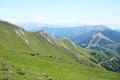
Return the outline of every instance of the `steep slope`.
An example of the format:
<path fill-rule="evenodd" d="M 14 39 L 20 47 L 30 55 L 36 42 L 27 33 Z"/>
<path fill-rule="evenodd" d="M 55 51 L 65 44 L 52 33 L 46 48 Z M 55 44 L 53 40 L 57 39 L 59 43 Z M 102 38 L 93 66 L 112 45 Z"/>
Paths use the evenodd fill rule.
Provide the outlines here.
<path fill-rule="evenodd" d="M 102 64 L 104 63 L 100 64 L 104 66 L 102 67 L 104 67 L 109 70 L 116 71 L 120 71 L 120 62 L 119 64 L 120 56 L 120 47 L 119 43 L 120 45 L 119 41 L 120 42 L 119 40 L 120 36 L 119 38 L 120 33 L 115 31 L 111 30 L 105 26 L 103 25 L 97 25 L 95 26 L 86 26 L 66 28 L 53 28 L 45 27 L 41 29 L 48 31 L 51 35 L 52 35 L 58 38 L 59 39 L 64 38 L 62 37 L 66 37 L 68 38 L 77 44 L 85 48 L 90 48 L 96 50 L 103 51 L 105 54 L 106 55 L 110 58 L 109 59 L 104 60 L 107 61 L 105 60 L 109 60 L 106 62 L 108 63 L 105 62 L 104 65 Z M 116 57 L 117 58 L 111 61 L 109 61 L 112 57 Z M 112 67 L 109 67 L 109 65 L 112 65 Z M 105 67 L 106 64 L 107 67 Z"/>
<path fill-rule="evenodd" d="M 119 40 L 120 36 L 120 33 L 112 30 L 102 30 L 104 31 L 98 30 L 100 31 L 94 31 L 82 34 L 83 35 L 76 36 L 78 37 L 73 40 L 76 44 L 78 44 L 83 47 L 86 48 L 90 48 L 96 50 L 102 51 L 107 55 L 108 55 L 110 59 L 106 60 L 102 63 L 101 62 L 101 66 L 102 66 L 109 70 L 116 71 L 120 71 L 120 61 L 119 63 L 120 59 L 120 51 L 119 53 L 120 49 L 120 44 Z M 115 59 L 111 60 L 111 58 L 112 58 L 115 57 Z"/>
<path fill-rule="evenodd" d="M 27 32 L 25 30 L 18 27 L 14 25 L 7 22 L 1 21 L 0 22 L 0 38 L 1 36 L 0 41 L 0 48 L 4 50 L 4 49 L 9 50 L 15 49 L 13 50 L 17 49 L 17 51 L 20 50 L 24 50 L 22 51 L 26 50 L 30 50 L 28 46 L 25 44 L 28 44 L 28 39 L 27 41 L 26 36 Z"/>
<path fill-rule="evenodd" d="M 119 37 L 120 33 L 115 31 L 109 30 L 105 30 L 103 31 L 93 32 L 95 33 L 92 32 L 84 34 L 83 34 L 85 38 L 83 41 L 75 42 L 81 46 L 85 47 L 86 48 L 91 48 L 97 50 L 102 50 L 107 54 L 113 56 L 111 55 L 116 56 L 114 55 L 119 56 L 119 48 L 120 44 L 119 39 L 120 35 Z M 91 34 L 90 33 L 92 34 L 87 37 L 86 36 L 87 34 Z M 82 38 L 80 35 L 79 38 Z"/>
<path fill-rule="evenodd" d="M 80 80 L 88 80 L 86 79 L 93 80 L 107 80 L 111 79 L 118 80 L 120 79 L 119 75 L 120 75 L 119 73 L 110 72 L 102 69 L 94 62 L 90 61 L 86 56 L 83 57 L 86 57 L 88 62 L 90 62 L 90 66 L 86 66 L 82 64 L 81 65 L 77 59 L 76 61 L 76 56 L 74 56 L 75 52 L 67 47 L 67 43 L 65 47 L 65 45 L 61 44 L 55 39 L 44 31 L 32 32 L 28 32 L 14 25 L 4 21 L 1 21 L 0 24 L 0 46 L 1 44 L 0 51 L 0 79 L 3 80 L 55 80 L 75 80 L 73 79 Z M 83 54 L 87 54 L 88 53 L 83 51 L 82 55 Z M 104 55 L 100 53 L 100 54 L 106 58 L 108 57 Z M 89 67 L 92 66 L 93 66 L 93 63 L 95 68 Z M 85 58 L 81 59 L 85 61 Z M 96 61 L 97 63 L 97 58 L 95 58 Z"/>
<path fill-rule="evenodd" d="M 64 38 L 60 40 L 61 43 L 69 48 L 70 50 L 74 52 L 76 57 L 81 63 L 85 64 L 86 62 L 87 66 L 90 62 L 93 62 L 97 64 L 107 59 L 109 59 L 109 57 L 102 52 L 96 51 L 94 50 L 81 48 L 81 47 L 77 45 L 73 42 L 66 38 Z M 88 60 L 86 61 L 84 61 L 84 60 L 85 57 L 85 60 Z M 87 62 L 88 62 L 88 63 L 87 64 Z"/>
<path fill-rule="evenodd" d="M 4 36 L 8 38 L 6 39 L 3 38 L 5 42 L 3 42 L 3 44 L 7 44 L 5 43 L 8 42 L 11 44 L 6 43 L 8 44 L 4 46 L 5 48 L 13 50 L 16 49 L 18 52 L 19 47 L 21 51 L 21 49 L 24 51 L 30 51 L 34 53 L 43 53 L 40 55 L 47 56 L 57 57 L 63 59 L 64 59 L 69 62 L 74 61 L 76 60 L 76 56 L 74 56 L 74 53 L 70 52 L 65 45 L 59 44 L 56 39 L 55 39 L 46 32 L 45 31 L 41 31 L 33 32 L 31 33 L 24 30 L 20 28 L 5 22 L 3 22 L 3 24 L 1 22 L 1 25 L 5 26 L 0 28 L 2 29 L 0 30 L 4 29 L 6 30 L 5 32 L 3 31 L 1 32 L 4 32 Z M 10 32 L 13 34 L 9 34 L 11 36 L 6 36 L 7 34 L 6 32 Z M 9 25 L 13 26 L 12 27 L 11 30 L 8 26 Z M 49 54 L 48 51 L 46 51 L 46 48 L 49 49 Z M 11 39 L 11 40 L 10 42 L 8 37 L 12 38 Z M 96 64 L 92 63 L 91 63 L 92 66 Z M 14 46 L 12 45 L 15 44 Z M 89 65 L 91 64 L 86 64 Z M 4 23 L 5 25 L 3 25 Z M 6 25 L 7 27 L 5 27 Z"/>
<path fill-rule="evenodd" d="M 115 56 L 111 57 L 108 55 L 102 52 L 96 51 L 90 49 L 86 49 L 82 48 L 79 46 L 78 46 L 74 43 L 68 39 L 67 38 L 63 38 L 65 39 L 60 40 L 61 43 L 65 45 L 69 48 L 71 49 L 69 50 L 72 50 L 75 54 L 75 55 L 78 60 L 79 61 L 84 64 L 90 65 L 91 61 L 108 70 L 119 72 L 120 70 L 120 60 L 119 56 Z"/>
<path fill-rule="evenodd" d="M 90 36 L 85 38 L 84 41 L 79 42 L 79 46 L 80 45 L 86 48 L 90 48 L 96 50 L 102 51 L 107 55 L 108 55 L 110 59 L 104 61 L 101 65 L 107 69 L 109 70 L 116 71 L 120 71 L 120 61 L 119 63 L 120 59 L 120 53 L 119 55 L 120 46 L 119 39 L 118 39 L 120 34 L 120 33 L 119 33 L 115 31 L 107 30 L 106 30 L 99 32 L 92 34 L 94 35 L 90 35 Z M 111 59 L 114 57 L 115 57 L 115 59 Z"/>
<path fill-rule="evenodd" d="M 40 55 L 47 56 L 51 56 L 61 58 L 66 58 L 66 61 L 73 62 L 71 61 L 75 61 L 73 58 L 72 59 L 70 55 L 69 57 L 69 53 L 71 53 L 66 51 L 65 50 L 59 47 L 60 46 L 54 38 L 54 42 L 50 40 L 53 40 L 52 37 L 43 31 L 35 32 L 28 32 L 16 26 L 9 23 L 3 21 L 3 22 L 0 23 L 0 27 L 1 25 L 0 30 L 1 30 L 0 33 L 1 34 L 0 37 L 1 37 L 0 39 L 1 51 L 3 48 L 3 52 L 4 50 L 9 51 L 20 51 L 34 53 L 43 53 Z"/>
<path fill-rule="evenodd" d="M 107 36 L 107 37 L 115 42 L 120 43 L 120 32 L 117 32 L 113 30 L 105 30 L 101 33 L 103 33 L 103 35 Z M 114 36 L 115 35 L 117 36 Z"/>

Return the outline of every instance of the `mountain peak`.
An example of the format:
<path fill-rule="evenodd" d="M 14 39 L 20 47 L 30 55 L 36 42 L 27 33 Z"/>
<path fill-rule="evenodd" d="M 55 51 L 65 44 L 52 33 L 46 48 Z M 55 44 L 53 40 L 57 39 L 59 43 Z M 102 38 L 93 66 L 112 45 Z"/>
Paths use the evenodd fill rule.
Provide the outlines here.
<path fill-rule="evenodd" d="M 108 30 L 109 28 L 105 25 L 96 25 L 92 27 L 96 28 L 98 30 Z"/>
<path fill-rule="evenodd" d="M 87 30 L 93 31 L 94 30 L 104 31 L 105 30 L 109 30 L 109 28 L 105 25 L 92 25 L 90 26 L 81 26 L 80 28 Z"/>

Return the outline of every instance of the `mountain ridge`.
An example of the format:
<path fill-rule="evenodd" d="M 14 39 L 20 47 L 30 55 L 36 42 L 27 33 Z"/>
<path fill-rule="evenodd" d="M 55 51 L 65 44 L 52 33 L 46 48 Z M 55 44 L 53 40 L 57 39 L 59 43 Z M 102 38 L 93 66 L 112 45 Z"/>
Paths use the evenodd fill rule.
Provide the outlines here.
<path fill-rule="evenodd" d="M 76 43 L 76 44 L 85 48 L 90 48 L 95 50 L 102 51 L 111 58 L 115 56 L 118 58 L 118 60 L 110 61 L 102 65 L 102 66 L 106 68 L 106 69 L 114 71 L 115 69 L 113 70 L 112 69 L 115 65 L 119 65 L 119 66 L 116 66 L 117 67 L 116 70 L 116 71 L 120 71 L 119 70 L 120 65 L 119 61 L 120 54 L 119 56 L 120 51 L 119 48 L 120 50 L 119 35 L 120 35 L 119 32 L 117 32 L 113 30 L 110 29 L 104 25 L 94 25 L 96 26 L 92 26 L 74 27 L 74 28 L 72 27 L 68 28 L 70 27 L 62 28 L 57 28 L 43 27 L 42 30 L 46 30 L 47 32 L 53 36 L 54 36 L 59 39 L 64 38 L 62 37 L 66 37 Z M 109 66 L 105 67 L 106 64 L 112 65 L 111 69 Z"/>
<path fill-rule="evenodd" d="M 66 79 L 70 80 L 74 80 L 74 79 L 78 80 L 83 79 L 81 80 L 91 79 L 89 80 L 94 80 L 99 79 L 97 80 L 112 79 L 119 79 L 119 73 L 110 72 L 103 69 L 103 67 L 99 66 L 98 63 L 107 59 L 109 59 L 109 57 L 105 54 L 102 52 L 90 50 L 88 49 L 89 50 L 84 49 L 79 46 L 75 44 L 71 41 L 67 39 L 60 40 L 60 41 L 56 39 L 46 32 L 44 31 L 30 32 L 26 31 L 23 29 L 10 24 L 5 22 L 0 22 L 0 68 L 0 79 L 5 79 L 22 80 L 20 79 L 24 80 L 28 79 L 29 80 L 40 80 L 38 79 L 44 80 L 48 80 L 48 77 L 51 77 L 52 79 L 61 80 L 66 80 Z M 104 78 L 102 73 L 104 73 L 105 77 Z M 44 76 L 43 73 L 47 75 L 48 76 Z M 98 74 L 100 75 L 95 75 Z M 79 76 L 81 75 L 82 77 Z M 86 76 L 87 74 L 87 78 Z"/>

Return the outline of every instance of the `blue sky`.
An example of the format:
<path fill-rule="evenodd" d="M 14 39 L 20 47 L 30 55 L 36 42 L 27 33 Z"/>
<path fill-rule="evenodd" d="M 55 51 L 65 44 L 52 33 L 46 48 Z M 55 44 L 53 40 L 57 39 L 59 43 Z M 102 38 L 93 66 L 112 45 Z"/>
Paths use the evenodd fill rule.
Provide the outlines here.
<path fill-rule="evenodd" d="M 51 24 L 58 25 L 70 25 L 74 26 L 81 25 L 96 25 L 101 24 L 110 26 L 112 28 L 120 28 L 120 0 L 0 0 L 0 19 L 12 22 L 12 23 L 29 22 L 35 22 Z"/>

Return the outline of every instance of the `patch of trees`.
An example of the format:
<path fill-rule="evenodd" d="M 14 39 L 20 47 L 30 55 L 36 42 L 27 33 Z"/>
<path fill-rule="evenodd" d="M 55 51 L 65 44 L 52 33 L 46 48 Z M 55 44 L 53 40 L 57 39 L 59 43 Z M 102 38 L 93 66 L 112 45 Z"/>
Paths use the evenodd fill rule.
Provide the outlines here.
<path fill-rule="evenodd" d="M 103 67 L 108 70 L 116 72 L 120 72 L 120 58 L 117 59 L 103 63 L 101 64 L 102 66 Z"/>
<path fill-rule="evenodd" d="M 91 52 L 91 59 L 90 60 L 96 63 L 98 63 L 102 61 L 102 57 L 99 55 L 95 53 L 97 52 Z M 93 57 L 95 58 L 92 58 Z"/>
<path fill-rule="evenodd" d="M 120 46 L 118 46 L 116 50 L 120 55 Z"/>

